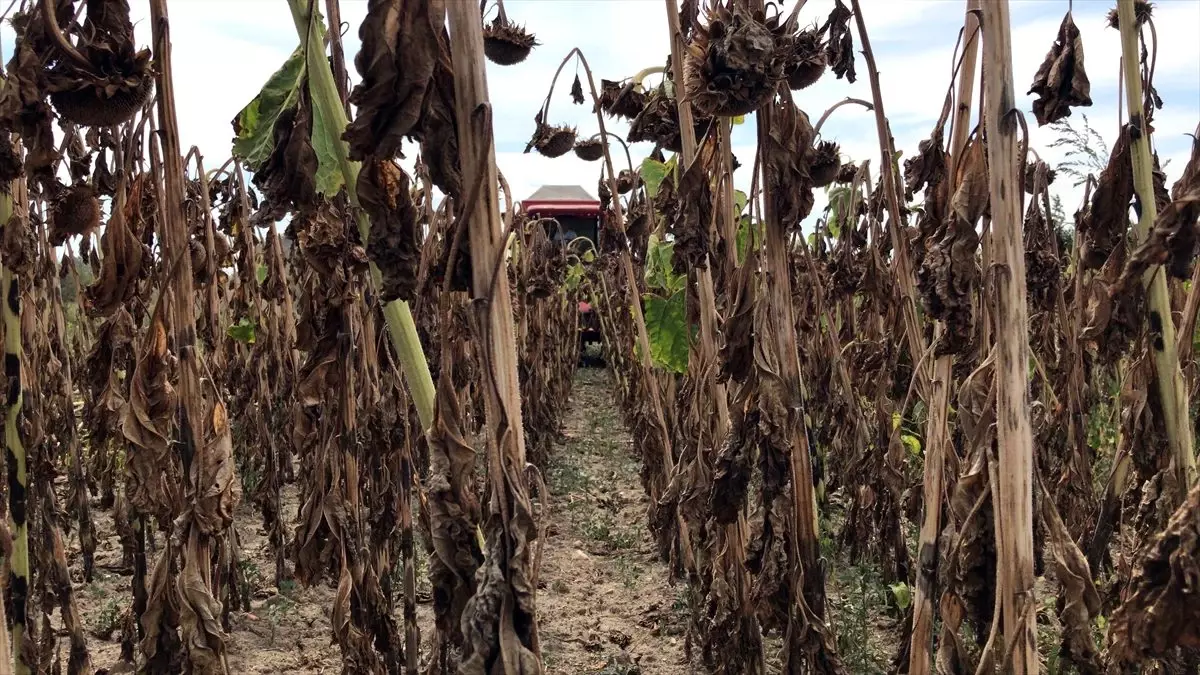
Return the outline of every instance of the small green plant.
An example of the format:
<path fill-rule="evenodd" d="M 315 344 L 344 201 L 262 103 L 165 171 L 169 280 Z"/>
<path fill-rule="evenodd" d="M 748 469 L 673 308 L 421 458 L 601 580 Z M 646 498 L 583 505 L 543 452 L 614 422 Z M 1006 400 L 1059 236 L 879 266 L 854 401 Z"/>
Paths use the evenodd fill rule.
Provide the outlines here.
<path fill-rule="evenodd" d="M 624 528 L 618 527 L 609 514 L 602 512 L 595 512 L 580 524 L 581 533 L 590 540 L 607 544 L 614 550 L 626 550 L 634 547 L 637 542 L 637 537 Z"/>
<path fill-rule="evenodd" d="M 290 596 L 294 595 L 297 589 L 297 585 L 295 581 L 290 579 L 284 579 L 280 581 L 279 588 L 279 594 L 285 596 Z"/>
<path fill-rule="evenodd" d="M 559 495 L 586 491 L 590 485 L 590 478 L 576 463 L 565 457 L 556 457 L 548 471 L 550 485 L 555 494 Z"/>
<path fill-rule="evenodd" d="M 635 563 L 624 556 L 618 556 L 615 561 L 617 572 L 623 584 L 626 588 L 632 589 L 644 571 L 643 567 Z"/>
<path fill-rule="evenodd" d="M 120 626 L 124 612 L 116 598 L 109 598 L 104 604 L 100 612 L 95 619 L 93 629 L 93 634 L 97 637 L 104 640 L 110 640 L 113 634 Z"/>
<path fill-rule="evenodd" d="M 283 617 L 290 613 L 295 608 L 295 602 L 288 596 L 281 594 L 268 599 L 267 618 L 271 625 L 271 633 L 270 644 L 274 645 L 278 630 L 279 625 Z"/>
<path fill-rule="evenodd" d="M 242 592 L 244 597 L 252 597 L 255 592 L 262 588 L 265 582 L 265 578 L 256 562 L 249 559 L 240 559 L 238 565 L 242 586 Z"/>

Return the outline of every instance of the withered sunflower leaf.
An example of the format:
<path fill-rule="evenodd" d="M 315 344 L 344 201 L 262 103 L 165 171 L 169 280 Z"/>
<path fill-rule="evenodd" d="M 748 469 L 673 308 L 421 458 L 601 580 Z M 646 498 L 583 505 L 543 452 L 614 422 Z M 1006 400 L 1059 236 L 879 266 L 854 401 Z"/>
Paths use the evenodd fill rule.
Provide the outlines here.
<path fill-rule="evenodd" d="M 1039 96 L 1033 103 L 1033 110 L 1040 126 L 1058 121 L 1071 115 L 1071 107 L 1091 107 L 1090 82 L 1084 69 L 1084 56 L 1081 35 L 1069 11 L 1063 18 L 1055 41 L 1036 74 L 1029 93 Z"/>
<path fill-rule="evenodd" d="M 1137 568 L 1132 575 L 1123 604 L 1113 613 L 1110 626 L 1110 655 L 1117 664 L 1135 663 L 1153 656 L 1162 656 L 1177 647 L 1200 648 L 1200 604 L 1194 601 L 1200 590 L 1200 485 L 1190 491 L 1186 501 L 1173 515 L 1164 530 L 1153 538 L 1140 553 Z"/>
<path fill-rule="evenodd" d="M 440 51 L 438 29 L 445 14 L 444 2 L 404 2 L 400 0 L 372 0 L 358 32 L 363 45 L 355 60 L 355 66 L 363 79 L 353 90 L 349 101 L 357 106 L 357 114 L 344 133 L 345 140 L 349 142 L 351 159 L 360 161 L 368 155 L 387 158 L 399 153 L 402 138 L 411 134 L 421 117 L 424 103 Z"/>
<path fill-rule="evenodd" d="M 580 78 L 578 74 L 575 77 L 571 87 L 570 94 L 574 103 L 578 105 L 585 103 L 585 98 Z"/>

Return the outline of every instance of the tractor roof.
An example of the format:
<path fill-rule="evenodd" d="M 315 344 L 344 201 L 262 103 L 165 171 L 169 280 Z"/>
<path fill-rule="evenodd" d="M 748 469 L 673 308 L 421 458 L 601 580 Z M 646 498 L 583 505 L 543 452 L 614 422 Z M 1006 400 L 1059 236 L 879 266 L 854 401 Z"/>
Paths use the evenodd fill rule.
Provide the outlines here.
<path fill-rule="evenodd" d="M 575 185 L 544 185 L 520 203 L 525 213 L 534 213 L 549 217 L 558 216 L 572 216 L 595 217 L 600 213 L 600 202 L 583 188 Z"/>
<path fill-rule="evenodd" d="M 598 200 L 586 191 L 583 187 L 576 185 L 544 185 L 527 198 L 525 202 L 598 202 Z"/>

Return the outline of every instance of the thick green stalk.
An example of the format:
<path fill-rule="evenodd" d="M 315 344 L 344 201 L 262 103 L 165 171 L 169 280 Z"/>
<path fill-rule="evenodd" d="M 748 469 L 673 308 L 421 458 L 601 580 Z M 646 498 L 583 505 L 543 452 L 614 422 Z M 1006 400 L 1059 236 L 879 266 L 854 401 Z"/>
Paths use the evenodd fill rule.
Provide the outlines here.
<path fill-rule="evenodd" d="M 1150 307 L 1150 323 L 1156 377 L 1161 401 L 1163 417 L 1174 468 L 1179 482 L 1178 499 L 1182 499 L 1196 479 L 1197 471 L 1188 421 L 1188 396 L 1179 362 L 1175 327 L 1171 312 L 1169 292 L 1164 267 L 1156 264 L 1147 273 L 1148 296 Z M 1139 28 L 1135 19 L 1134 0 L 1119 0 L 1117 5 L 1122 47 L 1124 83 L 1130 115 L 1127 133 L 1131 133 L 1132 157 L 1135 188 L 1141 210 L 1136 232 L 1138 243 L 1145 241 L 1157 217 L 1152 175 L 1153 163 L 1150 147 L 1149 130 L 1145 123 L 1143 90 L 1139 54 Z"/>
<path fill-rule="evenodd" d="M 8 617 L 11 638 L 14 675 L 27 675 L 31 671 L 23 659 L 23 644 L 25 639 L 27 616 L 27 600 L 30 581 L 27 506 L 28 477 L 26 455 L 19 432 L 19 418 L 23 403 L 22 360 L 22 347 L 20 317 L 20 284 L 9 268 L 0 266 L 0 282 L 3 296 L 4 356 L 8 390 L 6 403 L 5 438 L 9 492 L 9 520 L 13 538 L 7 587 L 11 600 L 12 616 Z M 13 204 L 11 195 L 0 196 L 0 222 L 8 223 L 12 215 Z"/>
<path fill-rule="evenodd" d="M 433 423 L 434 386 L 408 302 L 396 300 L 384 305 L 383 312 L 390 337 L 423 428 L 429 429 Z M 323 49 L 309 48 L 306 52 L 308 79 L 312 103 L 318 107 L 325 118 L 332 121 L 331 129 L 338 134 L 332 143 L 350 202 L 357 207 L 359 203 L 355 188 L 361 165 L 350 159 L 348 144 L 339 137 L 349 122 Z M 310 20 L 308 0 L 288 0 L 298 35 L 302 44 L 313 46 L 323 45 L 323 29 L 319 21 Z M 360 209 L 356 218 L 361 238 L 365 246 L 369 235 L 369 222 L 364 212 Z M 376 288 L 381 288 L 381 273 L 372 261 L 370 268 L 372 282 Z"/>

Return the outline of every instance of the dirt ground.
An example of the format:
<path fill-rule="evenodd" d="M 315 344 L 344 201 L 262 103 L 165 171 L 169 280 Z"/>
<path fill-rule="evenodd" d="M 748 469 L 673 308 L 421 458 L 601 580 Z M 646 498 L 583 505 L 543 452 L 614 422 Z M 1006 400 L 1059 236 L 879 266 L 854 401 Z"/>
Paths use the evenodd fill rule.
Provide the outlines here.
<path fill-rule="evenodd" d="M 682 586 L 668 585 L 665 567 L 656 559 L 645 523 L 646 501 L 639 483 L 639 464 L 632 440 L 621 425 L 605 370 L 586 368 L 578 372 L 560 443 L 546 475 L 551 493 L 550 516 L 539 581 L 538 601 L 540 636 L 547 673 L 554 675 L 593 673 L 605 675 L 677 675 L 696 672 L 684 662 L 685 603 Z M 235 520 L 241 540 L 242 569 L 255 590 L 251 613 L 233 612 L 228 640 L 228 661 L 231 674 L 283 673 L 328 674 L 341 673 L 341 659 L 330 629 L 329 611 L 334 589 L 324 585 L 305 588 L 287 583 L 280 590 L 272 586 L 273 560 L 261 521 L 252 504 L 243 503 Z M 68 551 L 79 611 L 88 632 L 93 667 L 113 673 L 127 672 L 120 664 L 120 620 L 131 604 L 130 574 L 120 569 L 121 546 L 108 513 L 95 512 L 98 543 L 94 581 L 83 584 L 78 542 L 73 536 Z M 432 633 L 432 612 L 424 565 L 419 566 L 419 617 L 423 638 Z M 294 517 L 298 500 L 296 485 L 288 485 L 283 494 L 286 516 Z M 63 639 L 60 644 L 64 661 L 68 644 Z"/>

